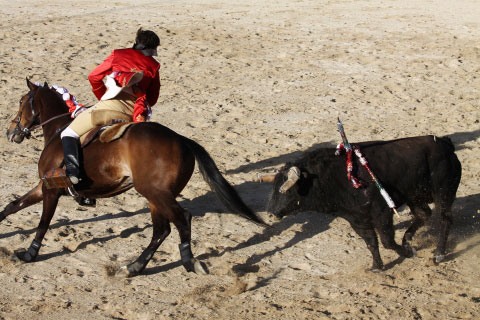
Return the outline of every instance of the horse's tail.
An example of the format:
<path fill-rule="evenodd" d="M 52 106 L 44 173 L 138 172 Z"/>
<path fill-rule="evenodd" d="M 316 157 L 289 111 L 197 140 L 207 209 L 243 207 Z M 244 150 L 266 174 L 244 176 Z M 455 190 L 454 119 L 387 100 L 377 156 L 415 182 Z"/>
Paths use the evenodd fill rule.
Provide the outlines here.
<path fill-rule="evenodd" d="M 266 225 L 264 221 L 251 210 L 243 201 L 235 190 L 222 175 L 215 163 L 206 150 L 200 145 L 194 141 L 185 137 L 183 137 L 184 142 L 193 153 L 198 163 L 199 169 L 204 179 L 210 187 L 217 195 L 222 203 L 230 210 L 252 221 L 262 225 Z"/>

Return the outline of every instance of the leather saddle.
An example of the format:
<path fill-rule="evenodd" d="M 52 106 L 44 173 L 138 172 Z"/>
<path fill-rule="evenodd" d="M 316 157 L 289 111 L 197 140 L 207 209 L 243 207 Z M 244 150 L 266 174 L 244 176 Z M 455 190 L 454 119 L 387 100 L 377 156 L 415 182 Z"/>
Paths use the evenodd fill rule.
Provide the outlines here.
<path fill-rule="evenodd" d="M 108 110 L 97 110 L 92 112 L 92 122 L 95 127 L 84 135 L 80 137 L 81 148 L 85 148 L 89 143 L 98 138 L 100 142 L 105 143 L 113 141 L 122 137 L 126 130 L 133 124 L 131 116 L 121 112 Z"/>
<path fill-rule="evenodd" d="M 130 116 L 121 112 L 106 110 L 97 110 L 92 112 L 92 123 L 96 126 L 91 130 L 80 137 L 81 148 L 83 148 L 96 139 L 103 143 L 107 143 L 121 138 L 129 127 L 134 124 Z M 62 167 L 49 170 L 45 174 L 41 179 L 46 187 L 50 189 L 64 188 L 74 192 L 73 185 L 66 175 L 62 163 Z"/>

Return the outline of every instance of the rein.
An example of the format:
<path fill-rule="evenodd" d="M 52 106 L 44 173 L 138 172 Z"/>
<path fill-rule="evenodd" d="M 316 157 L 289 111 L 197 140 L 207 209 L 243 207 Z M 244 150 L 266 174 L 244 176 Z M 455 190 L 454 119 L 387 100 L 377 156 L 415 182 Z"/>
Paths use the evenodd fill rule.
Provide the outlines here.
<path fill-rule="evenodd" d="M 49 123 L 50 122 L 57 119 L 67 115 L 71 115 L 70 111 L 65 113 L 61 114 L 53 117 L 41 123 L 30 128 L 29 130 L 33 131 L 33 130 L 37 129 L 37 128 Z"/>

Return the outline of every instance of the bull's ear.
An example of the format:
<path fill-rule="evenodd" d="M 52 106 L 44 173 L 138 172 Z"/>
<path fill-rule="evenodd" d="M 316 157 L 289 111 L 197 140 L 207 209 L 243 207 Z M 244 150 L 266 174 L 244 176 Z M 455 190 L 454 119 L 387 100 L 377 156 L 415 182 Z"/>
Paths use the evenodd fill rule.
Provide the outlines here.
<path fill-rule="evenodd" d="M 28 77 L 26 78 L 27 86 L 31 91 L 35 89 L 36 88 L 35 84 L 31 82 L 28 78 Z"/>

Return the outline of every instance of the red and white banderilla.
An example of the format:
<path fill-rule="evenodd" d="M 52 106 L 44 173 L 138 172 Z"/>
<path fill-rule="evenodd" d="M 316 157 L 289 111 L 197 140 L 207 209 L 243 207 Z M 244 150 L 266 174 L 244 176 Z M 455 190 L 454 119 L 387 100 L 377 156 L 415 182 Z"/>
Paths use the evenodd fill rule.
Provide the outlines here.
<path fill-rule="evenodd" d="M 353 169 L 352 156 L 352 150 L 358 158 L 363 167 L 365 168 L 376 185 L 387 204 L 393 211 L 396 216 L 399 217 L 395 204 L 391 198 L 388 193 L 383 187 L 373 172 L 369 167 L 367 161 L 360 151 L 358 147 L 353 147 L 349 144 L 344 131 L 343 124 L 338 117 L 337 126 L 343 141 L 343 146 L 342 145 L 337 146 L 337 153 L 339 153 L 339 150 L 343 147 L 347 153 L 347 177 L 352 184 L 354 188 L 358 188 L 362 185 L 350 174 Z"/>

